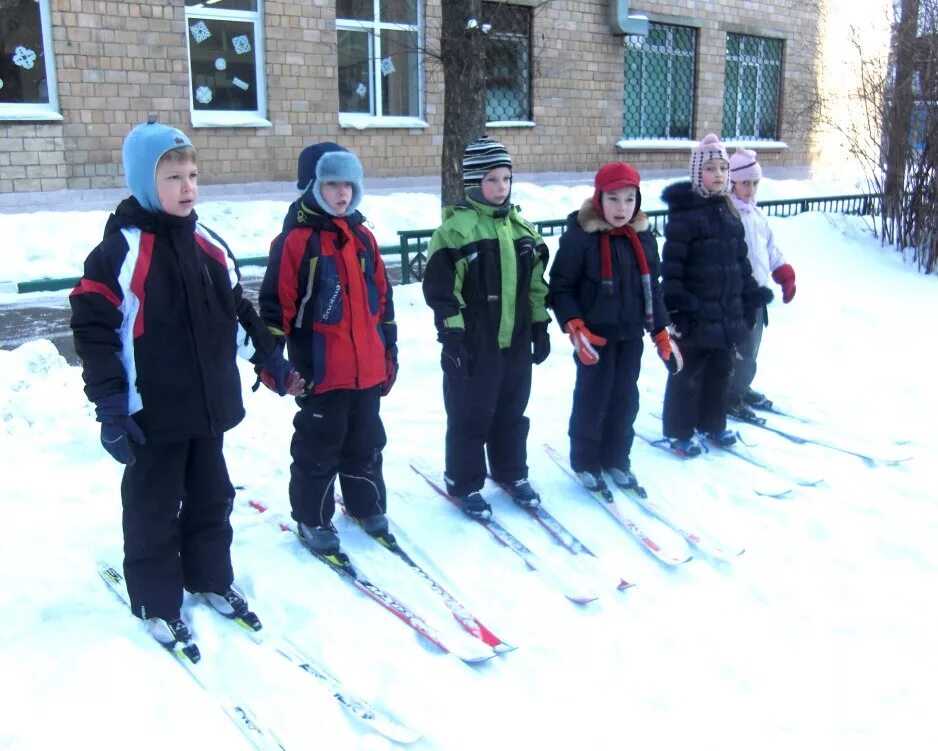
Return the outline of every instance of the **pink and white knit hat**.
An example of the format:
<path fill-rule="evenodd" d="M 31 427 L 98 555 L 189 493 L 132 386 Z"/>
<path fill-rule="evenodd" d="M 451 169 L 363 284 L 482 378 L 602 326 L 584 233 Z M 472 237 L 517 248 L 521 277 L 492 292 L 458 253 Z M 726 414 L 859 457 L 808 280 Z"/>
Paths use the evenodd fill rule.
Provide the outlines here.
<path fill-rule="evenodd" d="M 752 181 L 761 180 L 762 174 L 761 166 L 758 161 L 756 152 L 745 148 L 737 148 L 729 161 L 730 180 L 733 182 Z"/>
<path fill-rule="evenodd" d="M 705 136 L 698 145 L 691 148 L 690 163 L 690 176 L 693 187 L 699 193 L 706 196 L 711 194 L 702 186 L 702 168 L 705 163 L 713 159 L 720 159 L 729 163 L 729 158 L 725 147 L 720 141 L 718 136 L 712 133 Z M 728 180 L 727 185 L 723 192 L 728 192 L 729 186 Z"/>

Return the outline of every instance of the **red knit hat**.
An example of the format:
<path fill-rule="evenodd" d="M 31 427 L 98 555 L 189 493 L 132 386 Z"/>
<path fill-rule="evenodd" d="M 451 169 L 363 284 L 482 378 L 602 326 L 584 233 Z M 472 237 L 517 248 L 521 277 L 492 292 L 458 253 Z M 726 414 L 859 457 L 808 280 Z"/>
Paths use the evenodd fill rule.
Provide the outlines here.
<path fill-rule="evenodd" d="M 636 188 L 636 214 L 639 209 L 641 200 L 640 193 L 640 174 L 635 168 L 628 164 L 620 162 L 613 162 L 601 166 L 594 179 L 594 195 L 592 201 L 593 207 L 602 217 L 601 196 L 602 191 L 610 192 L 629 186 Z"/>

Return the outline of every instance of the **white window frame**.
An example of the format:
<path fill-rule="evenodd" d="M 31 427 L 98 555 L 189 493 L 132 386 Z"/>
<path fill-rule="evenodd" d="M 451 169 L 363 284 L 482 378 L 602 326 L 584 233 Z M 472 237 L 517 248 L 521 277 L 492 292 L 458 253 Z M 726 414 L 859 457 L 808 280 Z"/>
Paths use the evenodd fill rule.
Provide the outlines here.
<path fill-rule="evenodd" d="M 0 103 L 0 121 L 62 121 L 63 117 L 59 111 L 59 107 L 53 45 L 50 0 L 38 0 L 38 4 L 43 48 L 43 58 L 48 98 L 48 103 Z"/>
<path fill-rule="evenodd" d="M 215 9 L 204 4 L 200 7 L 185 6 L 186 40 L 187 63 L 189 80 L 189 99 L 191 123 L 193 127 L 269 127 L 273 124 L 267 119 L 267 94 L 264 43 L 263 0 L 257 0 L 258 6 L 256 11 L 246 11 Z M 257 94 L 257 110 L 197 110 L 193 107 L 194 85 L 192 73 L 190 26 L 190 22 L 199 19 L 207 19 L 246 22 L 252 22 L 254 29 L 254 57 Z"/>
<path fill-rule="evenodd" d="M 372 47 L 372 78 L 375 83 L 370 87 L 371 107 L 375 113 L 338 113 L 340 126 L 360 129 L 369 128 L 426 128 L 430 126 L 420 115 L 424 110 L 424 56 L 422 46 L 424 35 L 424 23 L 423 2 L 416 2 L 417 19 L 415 24 L 387 23 L 378 21 L 380 10 L 380 0 L 373 0 L 372 21 L 336 18 L 336 31 L 363 31 L 368 33 Z M 398 31 L 416 33 L 418 41 L 417 58 L 417 116 L 386 116 L 380 112 L 382 100 L 380 86 L 384 84 L 381 72 L 381 31 Z"/>
<path fill-rule="evenodd" d="M 753 118 L 754 123 L 758 125 L 763 108 L 763 101 L 758 95 L 766 87 L 765 76 L 768 67 L 776 68 L 778 88 L 776 92 L 776 132 L 774 136 L 764 136 L 753 133 L 743 134 L 724 132 L 725 137 L 730 138 L 756 140 L 763 139 L 771 141 L 777 139 L 781 116 L 782 75 L 785 45 L 785 41 L 777 38 L 730 32 L 728 36 L 746 37 L 758 40 L 758 53 L 742 55 L 726 53 L 726 63 L 735 63 L 738 67 L 738 83 L 734 108 L 737 127 L 741 119 L 740 114 L 743 108 L 742 72 L 744 68 L 754 68 L 756 73 L 756 96 Z M 781 50 L 777 59 L 766 55 L 765 50 L 767 42 L 781 42 Z"/>

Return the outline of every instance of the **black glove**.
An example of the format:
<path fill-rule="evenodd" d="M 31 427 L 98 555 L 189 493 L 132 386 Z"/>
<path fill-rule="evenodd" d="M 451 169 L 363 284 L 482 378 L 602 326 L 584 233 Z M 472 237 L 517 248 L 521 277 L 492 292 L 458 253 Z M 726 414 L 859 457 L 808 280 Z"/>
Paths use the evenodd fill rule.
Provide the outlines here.
<path fill-rule="evenodd" d="M 383 397 L 389 394 L 396 380 L 399 368 L 398 361 L 398 350 L 396 345 L 386 348 L 385 357 L 385 364 L 386 380 L 379 386 L 379 394 Z"/>
<path fill-rule="evenodd" d="M 448 376 L 459 378 L 469 378 L 469 356 L 463 341 L 464 331 L 455 328 L 439 335 L 442 343 L 441 362 L 441 368 Z"/>
<path fill-rule="evenodd" d="M 289 361 L 283 357 L 283 346 L 278 343 L 264 361 L 255 367 L 259 380 L 269 389 L 276 392 L 279 396 L 284 396 L 288 393 L 295 395 L 298 391 L 298 385 L 301 379 Z"/>
<path fill-rule="evenodd" d="M 146 443 L 144 434 L 133 418 L 128 415 L 127 396 L 123 394 L 114 394 L 100 399 L 96 404 L 97 419 L 101 424 L 101 431 L 100 438 L 102 445 L 115 460 L 122 464 L 131 465 L 136 461 L 131 441 L 142 445 Z"/>
<path fill-rule="evenodd" d="M 748 329 L 753 330 L 756 324 L 758 308 L 746 308 L 744 312 L 744 316 L 746 325 Z"/>
<path fill-rule="evenodd" d="M 695 326 L 695 318 L 691 315 L 673 311 L 670 315 L 672 324 L 674 338 L 678 340 L 685 340 L 689 337 Z"/>
<path fill-rule="evenodd" d="M 532 362 L 536 365 L 543 363 L 549 355 L 551 348 L 547 322 L 539 322 L 532 325 Z"/>

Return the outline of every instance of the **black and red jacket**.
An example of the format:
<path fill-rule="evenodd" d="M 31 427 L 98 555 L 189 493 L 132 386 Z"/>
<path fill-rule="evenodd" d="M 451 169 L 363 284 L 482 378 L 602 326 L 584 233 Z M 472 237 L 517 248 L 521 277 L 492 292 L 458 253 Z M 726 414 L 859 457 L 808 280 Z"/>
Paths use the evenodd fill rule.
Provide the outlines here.
<path fill-rule="evenodd" d="M 261 316 L 273 334 L 286 337 L 290 361 L 316 394 L 339 389 L 365 390 L 383 383 L 387 378 L 385 352 L 397 345 L 391 286 L 374 236 L 364 225 L 364 217 L 357 211 L 348 217 L 339 218 L 315 212 L 298 200 L 288 210 L 282 232 L 272 241 L 267 269 L 259 297 Z"/>
<path fill-rule="evenodd" d="M 132 197 L 121 202 L 106 224 L 103 241 L 86 258 L 83 277 L 70 296 L 75 349 L 82 361 L 86 395 L 93 403 L 106 396 L 121 395 L 127 398 L 128 414 L 134 415 L 149 442 L 159 443 L 220 434 L 238 424 L 244 416 L 240 377 L 235 358 L 248 333 L 254 349 L 252 361 L 262 362 L 277 344 L 243 294 L 235 261 L 222 239 L 198 223 L 194 212 L 186 219 L 147 211 Z"/>

